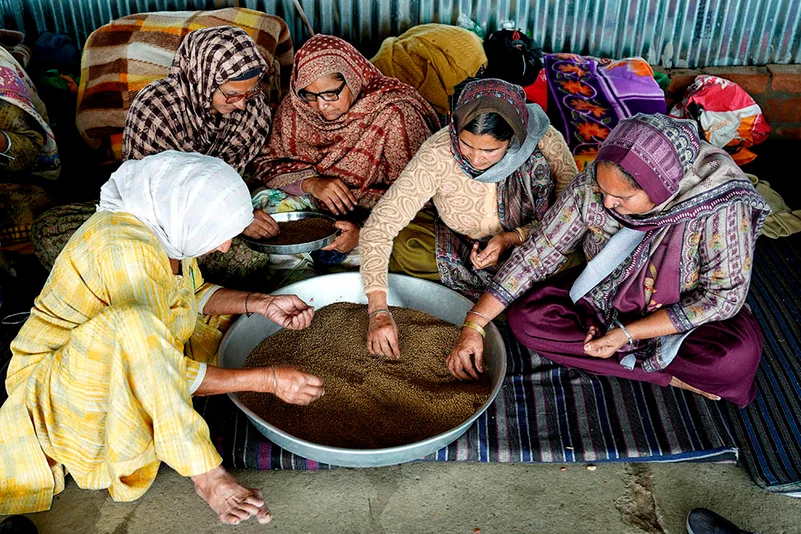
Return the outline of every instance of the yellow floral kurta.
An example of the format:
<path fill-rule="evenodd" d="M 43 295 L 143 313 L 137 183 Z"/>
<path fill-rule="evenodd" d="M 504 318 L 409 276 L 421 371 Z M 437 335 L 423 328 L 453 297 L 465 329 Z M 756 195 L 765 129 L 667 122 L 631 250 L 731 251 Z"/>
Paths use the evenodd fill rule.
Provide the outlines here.
<path fill-rule="evenodd" d="M 108 489 L 115 501 L 131 501 L 141 496 L 154 480 L 161 460 L 186 477 L 203 473 L 222 463 L 210 439 L 207 424 L 192 407 L 191 394 L 204 379 L 206 364 L 214 359 L 221 332 L 198 318 L 198 311 L 217 287 L 204 283 L 194 259 L 182 260 L 182 276 L 174 275 L 164 248 L 150 230 L 130 214 L 102 212 L 93 215 L 71 239 L 59 257 L 27 321 L 11 345 L 13 354 L 6 383 L 9 397 L 0 410 L 0 514 L 24 513 L 49 509 L 53 495 L 63 490 L 65 472 L 69 472 L 82 489 Z"/>

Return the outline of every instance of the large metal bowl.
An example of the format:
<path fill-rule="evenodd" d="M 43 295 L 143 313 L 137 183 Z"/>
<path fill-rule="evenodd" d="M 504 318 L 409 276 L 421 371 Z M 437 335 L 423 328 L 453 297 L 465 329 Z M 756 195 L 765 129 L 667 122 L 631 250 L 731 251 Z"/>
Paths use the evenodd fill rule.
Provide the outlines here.
<path fill-rule="evenodd" d="M 484 365 L 492 386 L 490 397 L 478 411 L 461 424 L 446 432 L 415 443 L 382 449 L 349 449 L 321 445 L 300 439 L 268 423 L 243 405 L 236 394 L 228 394 L 232 400 L 270 441 L 291 452 L 309 459 L 333 465 L 352 467 L 373 467 L 397 464 L 423 457 L 436 451 L 460 437 L 493 401 L 501 388 L 506 370 L 506 357 L 504 345 L 499 332 L 494 324 L 486 326 Z M 456 325 L 461 325 L 473 303 L 452 290 L 433 282 L 406 276 L 389 274 L 388 304 L 421 310 Z M 285 287 L 272 294 L 296 294 L 303 300 L 317 308 L 336 302 L 366 303 L 360 273 L 340 273 L 311 278 Z M 229 368 L 240 368 L 253 349 L 266 338 L 282 328 L 264 317 L 255 314 L 251 317 L 241 316 L 224 336 L 219 349 L 219 365 Z"/>
<path fill-rule="evenodd" d="M 322 248 L 330 244 L 335 240 L 338 231 L 335 227 L 331 234 L 324 238 L 313 241 L 302 243 L 283 245 L 270 244 L 263 241 L 253 239 L 243 235 L 242 237 L 247 246 L 253 250 L 264 253 L 271 254 L 296 254 L 314 251 Z M 320 218 L 335 222 L 333 217 L 324 213 L 309 211 L 295 211 L 271 214 L 271 217 L 278 223 L 315 218 Z"/>

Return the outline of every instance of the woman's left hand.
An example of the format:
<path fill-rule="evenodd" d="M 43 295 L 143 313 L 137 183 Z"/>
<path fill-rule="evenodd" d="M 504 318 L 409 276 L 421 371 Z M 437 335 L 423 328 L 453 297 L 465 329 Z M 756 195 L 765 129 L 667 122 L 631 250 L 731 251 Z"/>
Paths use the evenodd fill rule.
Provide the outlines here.
<path fill-rule="evenodd" d="M 276 236 L 279 232 L 279 227 L 275 220 L 268 214 L 262 210 L 254 210 L 254 221 L 242 231 L 244 235 L 253 239 L 264 239 Z"/>
<path fill-rule="evenodd" d="M 282 327 L 294 330 L 302 330 L 309 326 L 314 314 L 314 308 L 308 305 L 296 295 L 280 295 L 274 296 L 259 294 L 254 294 L 250 297 L 250 301 L 253 305 L 250 310 L 258 313 L 271 320 Z"/>
<path fill-rule="evenodd" d="M 331 244 L 321 249 L 323 250 L 334 250 L 346 254 L 352 251 L 358 244 L 360 232 L 360 227 L 352 222 L 346 221 L 335 221 L 334 226 L 342 231 Z"/>
<path fill-rule="evenodd" d="M 486 247 L 480 251 L 480 246 L 478 242 L 474 243 L 470 256 L 471 261 L 475 269 L 483 269 L 496 264 L 505 251 L 519 241 L 518 233 L 514 232 L 503 232 L 491 238 Z"/>
<path fill-rule="evenodd" d="M 594 326 L 590 326 L 584 342 L 584 351 L 589 356 L 599 358 L 609 358 L 615 354 L 619 349 L 628 343 L 628 339 L 620 328 L 615 328 L 609 331 L 602 337 L 595 339 L 599 333 L 599 329 Z"/>

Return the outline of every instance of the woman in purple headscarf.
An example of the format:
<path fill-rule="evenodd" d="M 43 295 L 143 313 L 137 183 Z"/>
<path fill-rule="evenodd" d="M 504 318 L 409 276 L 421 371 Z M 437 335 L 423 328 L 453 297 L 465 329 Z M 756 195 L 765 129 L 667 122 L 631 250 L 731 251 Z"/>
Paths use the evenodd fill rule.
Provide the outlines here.
<path fill-rule="evenodd" d="M 769 208 L 726 152 L 698 139 L 696 124 L 659 115 L 638 115 L 620 122 L 603 144 L 595 161 L 571 183 L 524 245 L 518 247 L 466 318 L 466 325 L 447 362 L 452 374 L 465 380 L 482 371 L 482 327 L 510 304 L 509 324 L 521 344 L 558 363 L 595 373 L 684 388 L 716 400 L 723 398 L 743 407 L 755 398 L 754 378 L 762 350 L 762 336 L 757 322 L 745 304 L 750 279 L 754 246 Z M 580 246 L 590 263 L 548 281 Z"/>

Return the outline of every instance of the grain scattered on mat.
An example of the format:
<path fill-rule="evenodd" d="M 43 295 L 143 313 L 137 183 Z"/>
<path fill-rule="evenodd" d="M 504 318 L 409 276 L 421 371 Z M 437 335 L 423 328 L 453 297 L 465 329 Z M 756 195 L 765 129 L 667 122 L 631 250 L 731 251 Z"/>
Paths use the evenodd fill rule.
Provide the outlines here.
<path fill-rule="evenodd" d="M 390 308 L 398 325 L 401 358 L 396 360 L 368 354 L 366 344 L 368 322 L 366 306 L 352 303 L 337 303 L 318 309 L 310 327 L 302 331 L 283 330 L 271 336 L 254 349 L 245 363 L 245 367 L 279 364 L 293 365 L 324 380 L 326 395 L 307 407 L 289 405 L 268 394 L 247 392 L 239 394 L 240 400 L 264 420 L 296 437 L 318 444 L 347 448 L 368 449 L 391 447 L 416 442 L 452 429 L 467 419 L 487 401 L 491 388 L 487 376 L 476 382 L 462 382 L 452 377 L 445 366 L 445 359 L 459 335 L 459 328 L 423 312 L 405 308 Z"/>
<path fill-rule="evenodd" d="M 331 220 L 319 217 L 314 217 L 299 220 L 278 222 L 279 232 L 276 236 L 260 241 L 262 243 L 272 245 L 291 245 L 312 242 L 328 237 L 336 230 Z"/>

